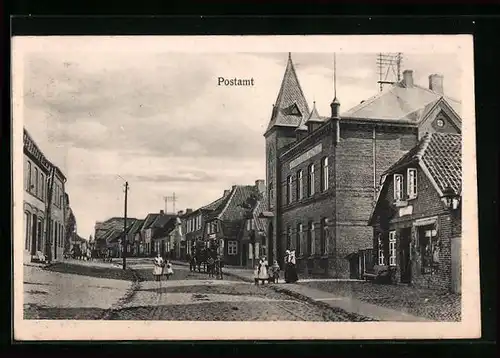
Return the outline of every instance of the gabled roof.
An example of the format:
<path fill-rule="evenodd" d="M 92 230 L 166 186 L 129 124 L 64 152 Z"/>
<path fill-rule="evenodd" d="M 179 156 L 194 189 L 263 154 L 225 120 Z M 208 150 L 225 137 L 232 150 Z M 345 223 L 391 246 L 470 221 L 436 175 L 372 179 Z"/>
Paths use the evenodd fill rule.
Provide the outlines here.
<path fill-rule="evenodd" d="M 423 118 L 439 100 L 443 99 L 453 110 L 459 117 L 461 114 L 461 102 L 426 88 L 416 85 L 406 87 L 403 82 L 399 82 L 376 95 L 364 101 L 342 114 L 341 117 L 368 119 L 393 120 L 409 120 L 418 124 Z"/>
<path fill-rule="evenodd" d="M 153 234 L 152 237 L 154 239 L 165 237 L 167 235 L 175 228 L 176 224 L 176 216 L 170 216 L 168 220 L 165 222 L 163 226 L 156 229 Z"/>
<path fill-rule="evenodd" d="M 266 132 L 275 126 L 298 127 L 302 122 L 308 116 L 310 112 L 296 73 L 290 54 L 289 56 L 287 64 L 279 92 L 276 100 L 268 127 Z"/>
<path fill-rule="evenodd" d="M 257 195 L 257 188 L 253 185 L 237 185 L 232 187 L 231 193 L 225 205 L 214 213 L 216 218 L 223 221 L 228 221 L 241 220 L 246 218 L 248 210 L 242 205 L 253 195 Z"/>
<path fill-rule="evenodd" d="M 151 228 L 163 228 L 171 219 L 176 217 L 176 215 L 168 214 L 159 214 L 156 218 L 156 220 L 151 224 Z"/>
<path fill-rule="evenodd" d="M 261 217 L 261 214 L 265 212 L 267 209 L 267 195 L 266 191 L 264 191 L 261 198 L 257 202 L 252 212 L 253 217 L 258 231 L 266 231 L 267 219 Z"/>
<path fill-rule="evenodd" d="M 426 174 L 438 193 L 441 194 L 450 187 L 455 194 L 461 195 L 462 187 L 462 169 L 461 154 L 462 138 L 461 134 L 443 133 L 426 133 L 416 146 L 403 156 L 387 170 L 382 175 L 383 182 L 378 196 L 377 201 L 368 222 L 371 226 L 376 211 L 380 202 L 380 194 L 391 181 L 390 176 L 403 168 L 413 164 L 418 164 Z"/>
<path fill-rule="evenodd" d="M 399 168 L 417 162 L 425 166 L 432 178 L 437 184 L 439 191 L 443 192 L 448 186 L 457 194 L 461 193 L 462 166 L 461 161 L 461 154 L 462 136 L 459 134 L 443 133 L 426 133 L 419 143 L 389 168 L 383 175 L 393 174 Z"/>
<path fill-rule="evenodd" d="M 151 213 L 147 215 L 141 228 L 141 230 L 145 230 L 149 229 L 160 214 L 158 213 Z"/>
<path fill-rule="evenodd" d="M 131 227 L 129 234 L 136 234 L 141 228 L 144 222 L 144 220 L 138 220 L 134 222 L 134 223 Z"/>
<path fill-rule="evenodd" d="M 230 191 L 229 194 L 228 194 L 224 196 L 205 206 L 201 207 L 201 210 L 207 211 L 211 211 L 216 210 L 224 204 L 228 199 L 230 195 Z"/>

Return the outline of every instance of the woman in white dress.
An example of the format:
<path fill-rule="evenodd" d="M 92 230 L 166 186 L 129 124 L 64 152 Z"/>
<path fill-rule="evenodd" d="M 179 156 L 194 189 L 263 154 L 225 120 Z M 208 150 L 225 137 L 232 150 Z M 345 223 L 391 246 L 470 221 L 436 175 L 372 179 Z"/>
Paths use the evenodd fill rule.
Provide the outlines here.
<path fill-rule="evenodd" d="M 166 273 L 167 281 L 174 273 L 173 268 L 171 262 L 168 260 L 167 259 L 166 266 Z"/>
<path fill-rule="evenodd" d="M 159 252 L 156 257 L 153 261 L 154 266 L 153 267 L 153 275 L 155 279 L 158 283 L 158 289 L 161 290 L 161 278 L 163 274 L 165 263 L 163 259 L 160 254 Z"/>
<path fill-rule="evenodd" d="M 265 257 L 260 258 L 259 267 L 258 277 L 261 282 L 261 283 L 265 283 L 265 281 L 269 279 L 268 270 L 267 271 L 268 265 L 268 263 Z"/>

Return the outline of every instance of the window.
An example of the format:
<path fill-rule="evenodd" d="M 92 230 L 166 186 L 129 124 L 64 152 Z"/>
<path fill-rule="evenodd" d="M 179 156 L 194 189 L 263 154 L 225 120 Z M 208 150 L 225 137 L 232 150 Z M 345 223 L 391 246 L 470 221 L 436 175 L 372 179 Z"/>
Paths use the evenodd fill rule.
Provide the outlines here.
<path fill-rule="evenodd" d="M 315 176 L 314 171 L 314 164 L 311 164 L 309 167 L 309 171 L 308 188 L 308 196 L 312 196 L 313 195 L 315 190 L 314 183 Z"/>
<path fill-rule="evenodd" d="M 27 161 L 27 172 L 25 173 L 26 177 L 26 190 L 29 192 L 31 192 L 32 178 L 32 173 L 31 162 L 29 161 Z"/>
<path fill-rule="evenodd" d="M 437 119 L 436 123 L 438 127 L 444 127 L 445 122 L 444 121 L 444 120 L 440 118 L 438 119 Z"/>
<path fill-rule="evenodd" d="M 36 195 L 38 195 L 39 181 L 39 177 L 38 168 L 35 167 L 34 176 L 34 184 L 33 193 Z"/>
<path fill-rule="evenodd" d="M 287 239 L 287 249 L 291 250 L 292 249 L 292 232 L 291 227 L 288 227 L 287 230 L 286 234 L 287 236 L 286 241 Z"/>
<path fill-rule="evenodd" d="M 44 199 L 45 201 L 46 187 L 46 179 L 44 174 L 42 172 L 41 174 L 41 186 L 40 195 L 43 201 Z"/>
<path fill-rule="evenodd" d="M 311 222 L 309 223 L 308 242 L 308 250 L 310 255 L 314 255 L 315 253 L 315 226 L 313 222 Z"/>
<path fill-rule="evenodd" d="M 408 171 L 407 193 L 409 198 L 416 198 L 417 194 L 417 170 L 414 168 L 409 168 Z"/>
<path fill-rule="evenodd" d="M 24 213 L 25 227 L 24 225 L 25 230 L 24 234 L 25 240 L 25 250 L 30 250 L 30 240 L 31 234 L 30 236 L 31 230 L 31 215 L 27 212 Z"/>
<path fill-rule="evenodd" d="M 418 242 L 420 246 L 419 250 L 422 258 L 422 273 L 426 274 L 434 272 L 438 270 L 439 266 L 440 246 L 438 240 L 437 231 L 434 225 L 428 225 L 430 226 L 420 227 L 418 231 Z"/>
<path fill-rule="evenodd" d="M 293 177 L 289 176 L 287 178 L 287 183 L 286 200 L 287 204 L 290 204 L 292 201 L 292 178 Z"/>
<path fill-rule="evenodd" d="M 301 170 L 300 169 L 297 173 L 297 189 L 296 187 L 297 195 L 297 200 L 302 200 L 303 198 L 303 171 Z"/>
<path fill-rule="evenodd" d="M 271 205 L 273 204 L 274 196 L 274 189 L 273 184 L 271 181 L 269 184 L 269 198 Z"/>
<path fill-rule="evenodd" d="M 385 261 L 383 246 L 382 237 L 380 233 L 378 236 L 378 265 L 384 265 Z"/>
<path fill-rule="evenodd" d="M 43 222 L 40 218 L 38 221 L 37 240 L 37 251 L 42 251 L 43 230 Z"/>
<path fill-rule="evenodd" d="M 43 199 L 43 194 L 44 180 L 44 176 L 42 172 L 40 172 L 39 175 L 38 187 L 37 191 L 37 195 L 42 199 Z"/>
<path fill-rule="evenodd" d="M 321 237 L 320 246 L 321 254 L 326 254 L 327 252 L 327 229 L 326 218 L 323 218 L 321 221 Z"/>
<path fill-rule="evenodd" d="M 396 266 L 396 240 L 395 231 L 390 231 L 389 234 L 389 265 L 392 266 Z"/>
<path fill-rule="evenodd" d="M 329 170 L 328 163 L 328 157 L 324 157 L 322 161 L 322 191 L 328 190 L 329 186 L 329 177 L 328 168 Z"/>
<path fill-rule="evenodd" d="M 237 241 L 231 241 L 233 240 L 229 241 L 228 242 L 228 255 L 236 255 L 237 253 Z"/>
<path fill-rule="evenodd" d="M 254 223 L 253 219 L 248 219 L 247 222 L 247 230 L 250 231 L 254 229 Z"/>
<path fill-rule="evenodd" d="M 403 199 L 403 176 L 400 174 L 395 174 L 394 177 L 394 199 L 397 201 L 399 201 Z"/>
<path fill-rule="evenodd" d="M 296 245 L 296 249 L 297 255 L 299 255 L 301 250 L 303 239 L 303 228 L 302 224 L 299 223 L 297 226 L 297 230 Z"/>

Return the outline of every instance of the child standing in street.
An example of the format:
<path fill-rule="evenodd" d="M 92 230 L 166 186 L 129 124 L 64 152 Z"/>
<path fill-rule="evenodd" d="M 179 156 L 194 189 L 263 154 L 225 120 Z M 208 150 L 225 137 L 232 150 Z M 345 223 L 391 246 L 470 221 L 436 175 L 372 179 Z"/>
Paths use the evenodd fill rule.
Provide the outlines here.
<path fill-rule="evenodd" d="M 172 266 L 172 265 L 169 260 L 167 260 L 166 267 L 166 273 L 167 281 L 174 273 Z"/>
<path fill-rule="evenodd" d="M 154 263 L 153 270 L 153 275 L 155 279 L 156 282 L 158 282 L 158 292 L 161 292 L 161 279 L 163 274 L 164 266 L 165 268 L 165 263 L 163 259 L 159 253 L 158 253 L 157 257 L 153 260 L 153 265 Z"/>
<path fill-rule="evenodd" d="M 259 283 L 259 265 L 255 265 L 254 272 L 254 279 L 255 285 L 258 285 Z"/>

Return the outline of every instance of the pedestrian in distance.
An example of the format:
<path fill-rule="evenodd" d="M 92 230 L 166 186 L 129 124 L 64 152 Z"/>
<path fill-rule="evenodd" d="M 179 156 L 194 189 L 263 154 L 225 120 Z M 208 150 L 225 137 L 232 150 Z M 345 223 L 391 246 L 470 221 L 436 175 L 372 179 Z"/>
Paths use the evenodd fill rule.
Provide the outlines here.
<path fill-rule="evenodd" d="M 156 282 L 158 282 L 158 292 L 161 292 L 161 282 L 164 269 L 165 265 L 165 261 L 164 260 L 161 256 L 159 252 L 156 257 L 153 261 L 154 266 L 153 267 L 153 275 L 155 279 Z"/>
<path fill-rule="evenodd" d="M 259 268 L 258 277 L 262 284 L 269 280 L 268 267 L 268 262 L 266 258 L 267 257 L 262 257 L 259 262 Z"/>
<path fill-rule="evenodd" d="M 170 277 L 173 276 L 174 273 L 172 265 L 170 261 L 168 259 L 166 262 L 166 277 L 168 281 Z"/>
<path fill-rule="evenodd" d="M 269 282 L 276 283 L 280 282 L 279 281 L 279 277 L 280 267 L 277 261 L 278 260 L 274 260 L 273 264 L 270 270 L 270 275 Z"/>
<path fill-rule="evenodd" d="M 285 258 L 285 279 L 286 283 L 294 283 L 298 281 L 298 277 L 296 268 L 296 264 L 295 251 L 291 251 L 287 250 L 287 255 Z"/>
<path fill-rule="evenodd" d="M 257 263 L 254 268 L 254 281 L 255 285 L 258 285 L 259 283 L 259 266 Z"/>

